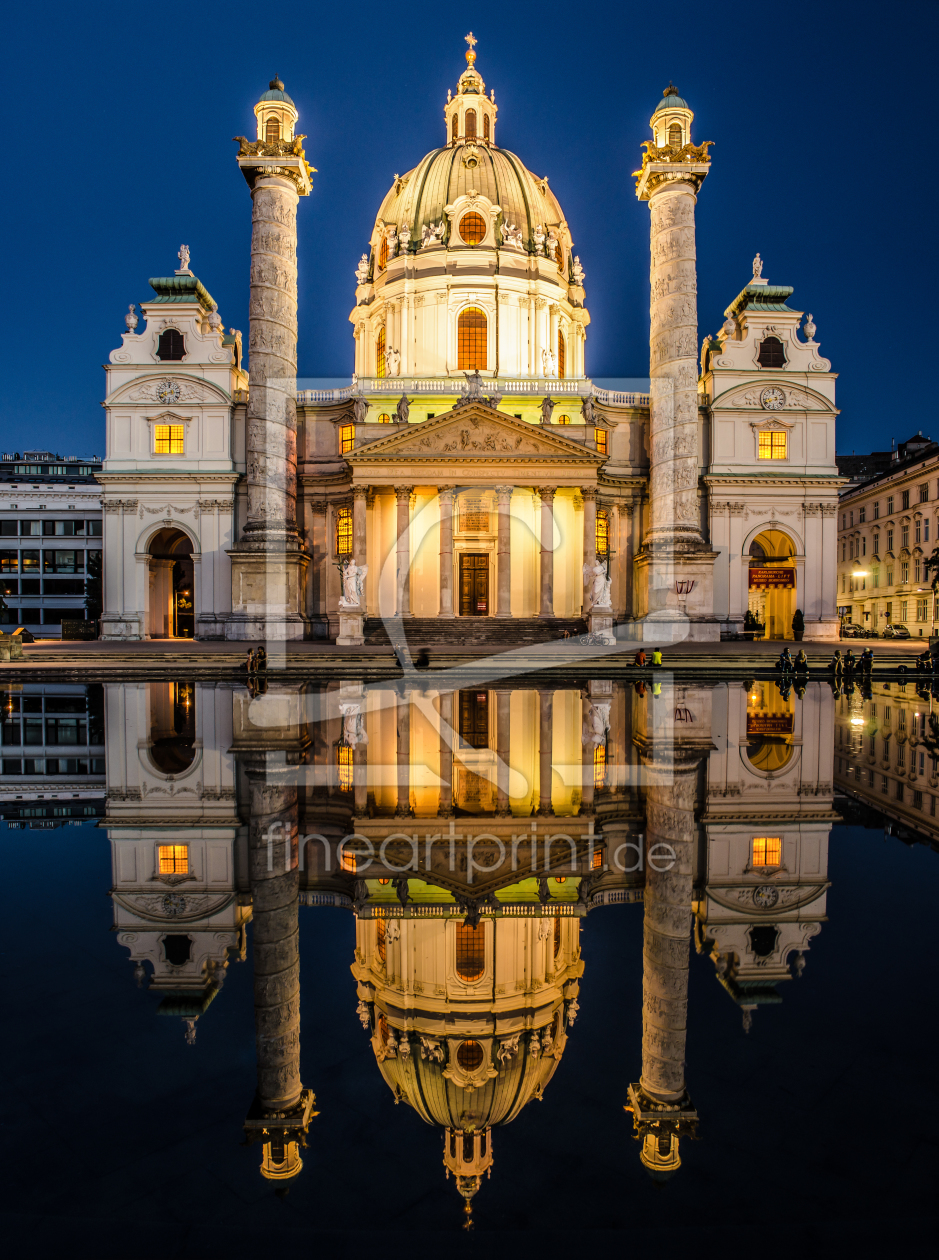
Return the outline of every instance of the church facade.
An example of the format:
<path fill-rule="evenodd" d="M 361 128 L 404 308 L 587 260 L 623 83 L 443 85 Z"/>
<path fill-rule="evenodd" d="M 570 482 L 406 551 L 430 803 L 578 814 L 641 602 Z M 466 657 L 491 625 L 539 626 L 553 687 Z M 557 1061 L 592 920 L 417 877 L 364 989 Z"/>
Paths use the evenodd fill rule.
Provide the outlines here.
<path fill-rule="evenodd" d="M 104 638 L 300 639 L 375 642 L 390 618 L 432 639 L 532 642 L 586 627 L 604 639 L 712 640 L 741 632 L 749 610 L 770 637 L 791 638 L 794 612 L 803 611 L 806 639 L 837 638 L 836 559 L 835 375 L 819 351 L 813 320 L 787 305 L 792 289 L 765 281 L 758 256 L 751 278 L 728 306 L 720 332 L 698 344 L 694 207 L 710 165 L 708 145 L 692 143 L 692 110 L 670 84 L 653 114 L 636 193 L 651 206 L 650 381 L 647 392 L 600 389 L 586 374 L 586 279 L 569 224 L 549 184 L 498 143 L 495 93 L 485 89 L 470 36 L 467 65 L 444 108 L 443 142 L 388 190 L 355 274 L 350 385 L 339 389 L 297 389 L 297 211 L 313 184 L 294 103 L 276 78 L 256 106 L 257 139 L 240 138 L 238 163 L 250 188 L 253 210 L 247 367 L 239 331 L 226 332 L 211 294 L 191 270 L 186 246 L 174 275 L 149 281 L 155 295 L 126 317 L 128 329 L 107 367 L 107 457 L 104 467 Z"/>

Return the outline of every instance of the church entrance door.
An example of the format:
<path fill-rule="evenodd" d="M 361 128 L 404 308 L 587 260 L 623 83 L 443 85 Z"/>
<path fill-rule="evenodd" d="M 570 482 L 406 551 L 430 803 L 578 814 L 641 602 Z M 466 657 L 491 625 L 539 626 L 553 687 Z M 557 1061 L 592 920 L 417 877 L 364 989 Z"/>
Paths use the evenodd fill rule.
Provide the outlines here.
<path fill-rule="evenodd" d="M 485 553 L 465 553 L 460 555 L 460 616 L 489 616 L 489 556 Z"/>

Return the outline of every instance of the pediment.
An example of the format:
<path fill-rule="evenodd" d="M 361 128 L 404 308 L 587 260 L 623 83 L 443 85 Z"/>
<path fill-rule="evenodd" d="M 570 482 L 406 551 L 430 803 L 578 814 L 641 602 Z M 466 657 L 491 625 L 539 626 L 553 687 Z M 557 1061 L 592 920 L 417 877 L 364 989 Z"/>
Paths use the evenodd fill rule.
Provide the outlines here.
<path fill-rule="evenodd" d="M 181 403 L 206 403 L 231 405 L 231 399 L 222 389 L 210 382 L 167 371 L 159 375 L 155 374 L 137 378 L 119 387 L 106 400 L 107 405 L 134 403 L 176 404 Z"/>
<path fill-rule="evenodd" d="M 398 431 L 361 446 L 346 457 L 352 465 L 379 462 L 393 462 L 398 460 L 472 462 L 511 459 L 532 463 L 547 462 L 563 462 L 595 467 L 603 463 L 605 458 L 579 443 L 481 404 L 468 404 L 419 423 L 402 426 Z"/>
<path fill-rule="evenodd" d="M 756 409 L 772 414 L 780 411 L 805 410 L 823 411 L 831 415 L 833 409 L 830 402 L 815 391 L 802 387 L 790 386 L 786 381 L 765 379 L 740 386 L 735 386 L 714 400 L 711 408 L 725 408 Z M 767 407 L 761 396 L 770 389 L 782 393 L 784 401 L 780 407 L 773 398 L 775 405 Z"/>

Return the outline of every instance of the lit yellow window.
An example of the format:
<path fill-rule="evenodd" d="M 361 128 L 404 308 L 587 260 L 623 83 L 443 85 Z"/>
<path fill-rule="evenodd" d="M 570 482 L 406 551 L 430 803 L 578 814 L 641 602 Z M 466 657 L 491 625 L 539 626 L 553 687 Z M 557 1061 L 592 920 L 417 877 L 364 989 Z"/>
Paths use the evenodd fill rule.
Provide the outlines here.
<path fill-rule="evenodd" d="M 600 745 L 594 749 L 594 784 L 595 788 L 601 788 L 605 785 L 607 761 L 607 751 L 605 745 Z M 595 862 L 598 855 L 594 854 Z"/>
<path fill-rule="evenodd" d="M 563 415 L 558 416 L 555 423 L 568 425 L 571 424 L 570 416 L 566 414 L 561 414 Z"/>
<path fill-rule="evenodd" d="M 783 431 L 768 430 L 759 432 L 759 459 L 787 459 L 787 433 Z"/>
<path fill-rule="evenodd" d="M 779 837 L 757 837 L 752 840 L 752 866 L 757 867 L 771 867 L 780 865 L 781 849 L 781 841 Z"/>
<path fill-rule="evenodd" d="M 184 454 L 184 425 L 155 425 L 154 430 L 154 454 Z"/>
<path fill-rule="evenodd" d="M 388 424 L 392 423 L 392 419 L 389 413 L 381 413 L 378 418 L 378 423 Z"/>
<path fill-rule="evenodd" d="M 341 744 L 337 748 L 338 781 L 340 790 L 347 791 L 353 787 L 353 747 Z"/>
<path fill-rule="evenodd" d="M 355 433 L 354 425 L 342 425 L 340 428 L 340 436 L 341 454 L 345 455 L 353 450 Z"/>
<path fill-rule="evenodd" d="M 383 964 L 387 961 L 387 928 L 386 921 L 381 917 L 377 923 L 377 947 L 379 956 Z"/>
<path fill-rule="evenodd" d="M 597 511 L 595 527 L 595 550 L 598 555 L 607 555 L 609 551 L 609 518 L 608 513 L 604 510 Z"/>
<path fill-rule="evenodd" d="M 345 507 L 338 510 L 336 518 L 336 554 L 340 556 L 351 555 L 353 548 L 353 516 L 351 508 Z"/>
<path fill-rule="evenodd" d="M 379 328 L 376 344 L 376 377 L 380 378 L 384 378 L 386 374 L 386 332 L 384 327 Z M 380 256 L 380 266 L 384 267 L 387 261 L 387 241 L 382 241 L 382 253 Z M 383 256 L 385 260 L 385 263 L 381 262 Z"/>
<path fill-rule="evenodd" d="M 595 428 L 595 440 L 597 452 L 604 455 L 608 454 L 607 435 L 607 430 L 600 428 Z"/>
<path fill-rule="evenodd" d="M 601 848 L 597 848 L 593 853 L 592 860 L 592 869 L 597 870 L 602 869 L 603 857 L 603 853 Z"/>
<path fill-rule="evenodd" d="M 188 849 L 186 845 L 161 845 L 158 850 L 159 874 L 188 874 Z"/>

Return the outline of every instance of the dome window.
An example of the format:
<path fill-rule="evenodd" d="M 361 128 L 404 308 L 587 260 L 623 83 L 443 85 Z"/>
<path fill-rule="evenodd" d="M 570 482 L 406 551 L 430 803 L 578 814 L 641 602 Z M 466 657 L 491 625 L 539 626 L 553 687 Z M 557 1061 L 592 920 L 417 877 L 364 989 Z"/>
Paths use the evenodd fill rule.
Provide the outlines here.
<path fill-rule="evenodd" d="M 478 1069 L 483 1063 L 484 1055 L 482 1046 L 476 1040 L 468 1040 L 461 1043 L 457 1051 L 457 1060 L 460 1067 L 467 1072 L 472 1072 Z M 471 1144 L 468 1158 L 472 1159 L 472 1149 Z M 470 1139 L 470 1144 L 473 1136 L 466 1134 Z M 464 1160 L 468 1156 L 464 1154 Z"/>
<path fill-rule="evenodd" d="M 379 330 L 376 342 L 376 366 L 375 373 L 377 378 L 384 378 L 386 375 L 386 332 L 383 326 Z M 383 241 L 383 247 L 387 249 L 386 243 Z"/>
<path fill-rule="evenodd" d="M 451 128 L 451 141 L 455 144 L 458 138 L 459 122 L 457 114 L 453 114 Z"/>
<path fill-rule="evenodd" d="M 558 378 L 564 378 L 566 373 L 566 346 L 564 334 L 561 330 L 558 330 L 557 355 Z M 562 259 L 559 256 L 558 262 L 561 266 Z M 560 245 L 558 249 L 560 256 Z"/>
<path fill-rule="evenodd" d="M 553 957 L 557 959 L 560 952 L 562 938 L 561 927 L 561 918 L 557 914 L 554 919 L 553 932 Z"/>
<path fill-rule="evenodd" d="M 183 336 L 178 330 L 171 328 L 161 332 L 158 340 L 157 357 L 162 361 L 181 361 L 185 356 L 185 345 Z"/>
<path fill-rule="evenodd" d="M 385 918 L 379 918 L 377 925 L 377 950 L 381 961 L 384 965 L 387 960 L 387 926 Z"/>
<path fill-rule="evenodd" d="M 682 131 L 680 123 L 672 123 L 668 129 L 668 141 L 669 145 L 678 148 L 682 148 Z"/>
<path fill-rule="evenodd" d="M 468 140 L 475 140 L 477 135 L 477 116 L 475 110 L 470 109 L 466 111 L 465 120 L 465 135 Z"/>
<path fill-rule="evenodd" d="M 474 245 L 483 240 L 486 234 L 486 224 L 482 216 L 476 212 L 469 212 L 462 217 L 459 224 L 459 230 L 462 240 L 469 245 Z"/>
<path fill-rule="evenodd" d="M 279 143 L 281 139 L 281 128 L 279 120 L 274 117 L 269 117 L 265 126 L 265 142 L 270 145 Z"/>
<path fill-rule="evenodd" d="M 758 362 L 762 368 L 780 368 L 785 365 L 786 360 L 782 343 L 777 337 L 770 336 L 763 339 L 760 346 Z"/>
<path fill-rule="evenodd" d="M 483 122 L 483 135 L 484 141 L 488 143 L 491 138 L 491 127 L 489 115 L 485 115 Z"/>
<path fill-rule="evenodd" d="M 458 370 L 485 370 L 487 366 L 487 321 L 485 313 L 479 307 L 469 307 L 461 312 L 458 322 Z"/>
<path fill-rule="evenodd" d="M 484 928 L 482 924 L 473 927 L 465 922 L 461 922 L 456 925 L 456 970 L 459 978 L 467 982 L 477 981 L 484 975 L 484 947 L 485 943 Z"/>

